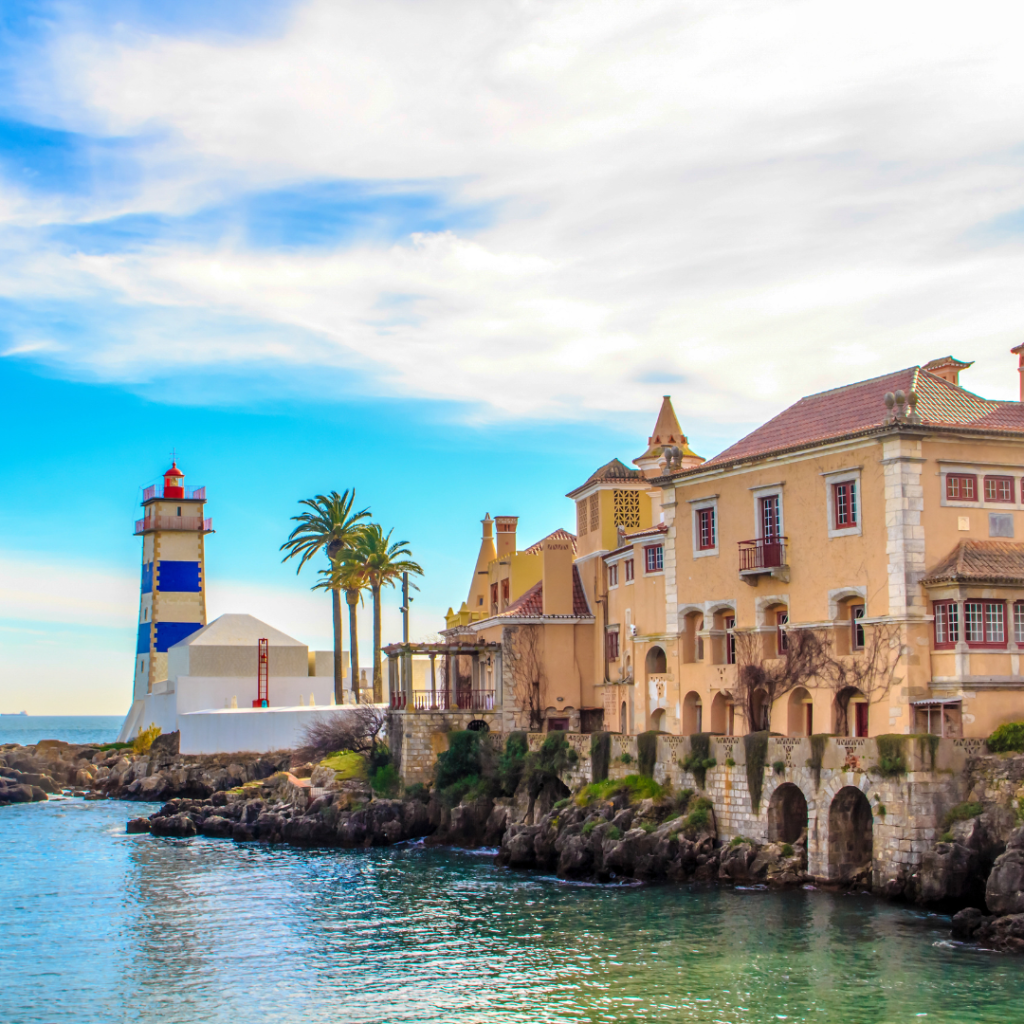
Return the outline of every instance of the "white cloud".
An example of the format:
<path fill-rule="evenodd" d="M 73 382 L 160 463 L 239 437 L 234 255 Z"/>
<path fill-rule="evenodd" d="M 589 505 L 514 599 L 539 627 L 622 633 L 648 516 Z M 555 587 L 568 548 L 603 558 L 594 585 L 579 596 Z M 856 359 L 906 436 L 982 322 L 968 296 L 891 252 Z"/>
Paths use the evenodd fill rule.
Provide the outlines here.
<path fill-rule="evenodd" d="M 497 416 L 590 416 L 652 407 L 661 376 L 686 378 L 674 391 L 684 421 L 751 420 L 804 393 L 949 352 L 980 361 L 966 382 L 986 394 L 1016 398 L 1016 375 L 1007 352 L 1024 322 L 1022 247 L 979 230 L 1024 206 L 1020 159 L 1024 119 L 1017 41 L 1022 18 L 1015 5 L 890 4 L 605 2 L 459 4 L 382 1 L 376 4 L 316 2 L 301 7 L 281 37 L 238 40 L 68 34 L 55 43 L 50 116 L 83 130 L 146 135 L 144 184 L 128 205 L 183 213 L 199 201 L 266 187 L 342 178 L 393 183 L 425 181 L 468 203 L 494 203 L 494 222 L 482 232 L 421 233 L 394 245 L 361 242 L 329 251 L 254 250 L 231 238 L 214 247 L 157 244 L 128 255 L 47 259 L 0 271 L 0 286 L 13 295 L 106 289 L 136 309 L 205 310 L 281 328 L 280 341 L 192 329 L 158 348 L 144 329 L 127 342 L 93 338 L 54 358 L 118 379 L 190 366 L 358 367 L 382 393 L 483 402 Z M 383 299 L 411 296 L 394 317 Z"/>

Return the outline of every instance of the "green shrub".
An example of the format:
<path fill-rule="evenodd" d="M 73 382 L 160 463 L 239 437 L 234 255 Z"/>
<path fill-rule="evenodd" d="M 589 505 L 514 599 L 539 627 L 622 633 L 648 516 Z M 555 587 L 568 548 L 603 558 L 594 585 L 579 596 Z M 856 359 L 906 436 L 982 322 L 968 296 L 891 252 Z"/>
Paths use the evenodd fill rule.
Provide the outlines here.
<path fill-rule="evenodd" d="M 775 774 L 784 774 L 786 767 L 786 763 L 782 760 L 777 760 L 772 763 L 772 767 Z"/>
<path fill-rule="evenodd" d="M 148 752 L 153 742 L 161 733 L 161 728 L 152 723 L 145 731 L 140 727 L 138 734 L 132 742 L 131 747 L 134 753 L 140 755 Z"/>
<path fill-rule="evenodd" d="M 619 756 L 619 761 L 623 764 L 627 765 L 632 763 L 633 759 L 632 755 L 628 752 L 624 752 Z"/>
<path fill-rule="evenodd" d="M 612 825 L 605 834 L 605 838 L 617 841 L 622 838 L 622 830 L 617 826 Z"/>
<path fill-rule="evenodd" d="M 589 836 L 600 822 L 592 820 L 587 822 L 583 825 L 582 832 L 582 836 Z"/>
<path fill-rule="evenodd" d="M 513 796 L 522 778 L 525 768 L 528 751 L 528 738 L 526 732 L 511 732 L 506 741 L 504 749 L 498 758 L 497 767 L 498 780 L 502 794 L 506 796 Z"/>
<path fill-rule="evenodd" d="M 954 842 L 954 837 L 953 832 L 947 831 L 940 835 L 939 840 L 941 842 L 949 843 Z"/>
<path fill-rule="evenodd" d="M 754 814 L 759 812 L 764 779 L 764 775 L 769 735 L 767 731 L 748 733 L 743 737 L 746 756 L 746 774 L 751 804 Z"/>
<path fill-rule="evenodd" d="M 690 752 L 685 758 L 680 760 L 679 764 L 683 769 L 692 773 L 699 788 L 703 790 L 706 786 L 706 771 L 717 764 L 716 760 L 710 756 L 710 744 L 711 736 L 707 733 L 697 733 L 690 736 Z"/>
<path fill-rule="evenodd" d="M 674 802 L 674 808 L 677 815 L 681 815 L 687 812 L 692 799 L 694 795 L 694 791 L 688 788 L 680 791 L 676 796 Z"/>
<path fill-rule="evenodd" d="M 1024 752 L 1024 722 L 1013 722 L 999 726 L 987 740 L 988 749 L 993 753 L 1008 752 Z"/>
<path fill-rule="evenodd" d="M 638 771 L 640 775 L 653 777 L 657 754 L 657 739 L 658 733 L 654 731 L 647 731 L 637 736 L 638 762 Z"/>
<path fill-rule="evenodd" d="M 388 763 L 375 769 L 370 776 L 370 781 L 374 794 L 385 797 L 393 797 L 397 795 L 401 784 L 401 779 L 393 764 Z"/>
<path fill-rule="evenodd" d="M 430 794 L 430 790 L 428 786 L 421 782 L 417 782 L 405 787 L 404 795 L 411 800 L 419 800 L 425 803 L 429 802 Z"/>
<path fill-rule="evenodd" d="M 577 805 L 585 807 L 596 801 L 605 801 L 620 793 L 629 793 L 630 803 L 649 798 L 657 799 L 665 795 L 665 788 L 649 777 L 638 775 L 631 775 L 619 780 L 607 780 L 585 786 L 576 796 Z"/>
<path fill-rule="evenodd" d="M 788 843 L 783 843 L 780 849 L 781 855 L 785 857 L 791 857 L 794 853 L 794 849 L 792 845 Z"/>
<path fill-rule="evenodd" d="M 879 761 L 872 769 L 878 775 L 888 778 L 895 778 L 907 774 L 907 764 L 904 745 L 906 737 L 898 734 L 879 735 L 876 739 Z"/>
<path fill-rule="evenodd" d="M 746 837 L 738 835 L 733 837 L 729 844 L 730 847 L 735 847 L 742 844 L 754 846 L 756 845 L 754 841 Z"/>
<path fill-rule="evenodd" d="M 692 832 L 707 826 L 710 822 L 713 804 L 710 799 L 702 797 L 695 800 L 682 828 L 688 832 Z"/>
<path fill-rule="evenodd" d="M 733 757 L 728 757 L 726 760 L 726 766 L 730 768 L 735 767 L 736 763 Z"/>
<path fill-rule="evenodd" d="M 553 809 L 559 810 L 565 807 L 571 803 L 571 798 L 565 798 L 559 800 L 553 804 Z"/>
<path fill-rule="evenodd" d="M 657 827 L 654 823 L 649 822 L 642 822 L 639 827 L 647 834 L 653 833 Z"/>
<path fill-rule="evenodd" d="M 557 731 L 548 733 L 538 752 L 527 754 L 524 771 L 531 797 L 536 797 L 549 779 L 560 779 L 561 774 L 576 764 L 579 758 L 576 752 L 569 744 L 563 732 Z"/>
<path fill-rule="evenodd" d="M 984 812 L 984 806 L 979 802 L 963 802 L 950 809 L 944 816 L 942 822 L 942 829 L 948 833 L 956 822 L 965 821 L 978 816 Z"/>
<path fill-rule="evenodd" d="M 438 755 L 435 770 L 435 785 L 440 790 L 447 789 L 465 779 L 472 777 L 479 782 L 482 767 L 481 754 L 481 733 L 468 730 L 462 730 L 449 733 L 449 749 Z"/>
<path fill-rule="evenodd" d="M 605 781 L 608 777 L 611 743 L 611 734 L 607 732 L 599 732 L 592 734 L 590 748 L 592 772 L 592 777 L 591 781 L 595 783 Z"/>

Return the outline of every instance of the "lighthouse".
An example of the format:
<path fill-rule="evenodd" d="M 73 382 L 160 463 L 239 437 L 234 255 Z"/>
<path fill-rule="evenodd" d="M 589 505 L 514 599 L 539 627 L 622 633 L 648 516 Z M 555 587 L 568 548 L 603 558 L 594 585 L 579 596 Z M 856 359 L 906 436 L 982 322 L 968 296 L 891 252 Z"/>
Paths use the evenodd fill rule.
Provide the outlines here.
<path fill-rule="evenodd" d="M 133 709 L 153 691 L 154 685 L 167 678 L 167 652 L 170 647 L 206 625 L 204 538 L 212 529 L 212 520 L 204 517 L 205 487 L 189 488 L 185 486 L 183 473 L 174 461 L 163 477 L 163 483 L 146 488 L 143 494 L 144 517 L 135 522 L 135 535 L 142 537 L 141 591 L 133 693 Z"/>

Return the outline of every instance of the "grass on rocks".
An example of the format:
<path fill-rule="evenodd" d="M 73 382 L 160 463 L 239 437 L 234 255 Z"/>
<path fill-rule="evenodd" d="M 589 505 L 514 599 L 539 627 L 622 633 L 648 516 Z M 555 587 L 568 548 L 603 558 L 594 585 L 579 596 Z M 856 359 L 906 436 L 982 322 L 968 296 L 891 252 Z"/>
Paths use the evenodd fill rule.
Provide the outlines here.
<path fill-rule="evenodd" d="M 350 751 L 340 751 L 331 754 L 320 762 L 321 766 L 335 770 L 338 781 L 344 781 L 349 779 L 366 777 L 366 761 L 363 755 Z"/>
<path fill-rule="evenodd" d="M 606 801 L 621 793 L 628 793 L 631 802 L 647 799 L 659 799 L 666 795 L 666 789 L 648 776 L 638 775 L 629 775 L 622 779 L 592 783 L 584 787 L 575 798 L 578 806 L 586 807 L 596 802 Z"/>

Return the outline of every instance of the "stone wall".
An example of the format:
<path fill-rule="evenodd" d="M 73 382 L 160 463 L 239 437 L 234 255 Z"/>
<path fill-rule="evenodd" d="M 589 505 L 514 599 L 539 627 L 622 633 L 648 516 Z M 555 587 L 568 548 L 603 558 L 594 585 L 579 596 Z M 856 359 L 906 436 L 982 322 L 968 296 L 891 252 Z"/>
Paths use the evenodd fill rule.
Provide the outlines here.
<path fill-rule="evenodd" d="M 389 745 L 398 770 L 407 785 L 418 782 L 428 783 L 432 780 L 437 755 L 448 748 L 447 733 L 467 729 L 472 722 L 482 720 L 500 743 L 502 711 L 466 711 L 432 712 L 392 712 L 389 718 Z"/>

